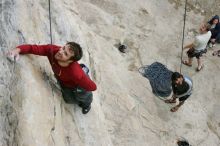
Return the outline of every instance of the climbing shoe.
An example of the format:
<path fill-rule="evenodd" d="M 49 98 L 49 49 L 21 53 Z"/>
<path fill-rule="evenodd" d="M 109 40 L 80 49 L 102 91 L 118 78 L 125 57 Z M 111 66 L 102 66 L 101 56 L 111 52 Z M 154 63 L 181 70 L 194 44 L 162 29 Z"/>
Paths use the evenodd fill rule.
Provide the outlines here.
<path fill-rule="evenodd" d="M 91 109 L 91 105 L 87 107 L 83 107 L 82 110 L 83 115 L 84 114 L 87 114 L 90 110 Z"/>

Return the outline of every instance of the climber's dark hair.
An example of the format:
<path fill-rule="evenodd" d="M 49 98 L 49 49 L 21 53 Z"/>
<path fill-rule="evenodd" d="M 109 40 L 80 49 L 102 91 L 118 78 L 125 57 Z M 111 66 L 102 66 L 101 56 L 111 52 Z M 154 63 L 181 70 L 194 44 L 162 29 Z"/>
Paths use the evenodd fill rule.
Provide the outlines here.
<path fill-rule="evenodd" d="M 178 78 L 182 77 L 183 79 L 183 75 L 177 72 L 175 72 L 173 73 L 171 78 L 172 82 L 175 82 Z"/>
<path fill-rule="evenodd" d="M 80 45 L 74 42 L 67 42 L 66 46 L 67 45 L 69 45 L 71 50 L 74 52 L 74 56 L 69 59 L 71 60 L 78 61 L 82 58 L 83 54 L 82 49 Z"/>

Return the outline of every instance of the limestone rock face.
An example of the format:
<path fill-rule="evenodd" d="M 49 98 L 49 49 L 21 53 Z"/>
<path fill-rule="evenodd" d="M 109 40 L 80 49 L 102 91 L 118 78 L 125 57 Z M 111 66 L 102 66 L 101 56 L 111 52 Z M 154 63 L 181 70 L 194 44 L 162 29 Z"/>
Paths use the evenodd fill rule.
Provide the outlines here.
<path fill-rule="evenodd" d="M 0 5 L 0 70 L 0 146 L 136 146 L 176 146 L 176 138 L 185 137 L 192 145 L 205 146 L 220 146 L 220 78 L 219 73 L 220 69 L 219 58 L 211 55 L 213 50 L 209 50 L 203 58 L 205 68 L 199 73 L 195 72 L 196 64 L 195 59 L 191 68 L 183 66 L 182 73 L 192 77 L 194 84 L 193 94 L 177 112 L 172 114 L 169 110 L 172 106 L 167 104 L 152 94 L 150 85 L 147 79 L 142 77 L 138 72 L 139 67 L 158 61 L 166 65 L 170 70 L 179 71 L 180 61 L 184 5 L 184 1 L 170 0 L 82 0 L 51 0 L 52 35 L 54 44 L 63 45 L 68 41 L 75 41 L 83 47 L 84 55 L 81 61 L 89 66 L 91 72 L 90 76 L 97 84 L 98 89 L 94 93 L 94 98 L 91 111 L 84 116 L 77 105 L 66 104 L 63 100 L 47 58 L 42 56 L 24 55 L 16 62 L 7 61 L 5 53 L 20 44 L 50 44 L 49 9 L 48 1 L 40 0 L 1 0 Z M 187 11 L 185 44 L 190 43 L 197 31 L 202 21 L 207 21 L 217 10 L 210 9 L 215 3 L 218 7 L 220 3 L 214 0 L 204 1 L 194 1 L 189 2 L 189 10 Z M 120 53 L 116 47 L 120 42 L 128 46 L 126 53 Z M 184 52 L 183 59 L 187 58 Z M 219 48 L 218 44 L 214 50 Z"/>

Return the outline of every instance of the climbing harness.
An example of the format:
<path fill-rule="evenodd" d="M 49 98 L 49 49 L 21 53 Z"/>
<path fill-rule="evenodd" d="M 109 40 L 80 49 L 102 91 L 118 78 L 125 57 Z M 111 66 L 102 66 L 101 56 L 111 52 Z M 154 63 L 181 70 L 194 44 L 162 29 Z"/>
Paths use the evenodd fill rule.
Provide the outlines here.
<path fill-rule="evenodd" d="M 185 7 L 184 11 L 185 9 L 184 14 L 184 22 L 183 27 L 182 40 L 182 49 L 181 54 L 180 67 L 180 73 L 182 73 L 182 66 L 183 54 L 184 46 L 185 32 L 185 28 L 186 16 L 187 4 L 187 0 L 185 0 Z"/>

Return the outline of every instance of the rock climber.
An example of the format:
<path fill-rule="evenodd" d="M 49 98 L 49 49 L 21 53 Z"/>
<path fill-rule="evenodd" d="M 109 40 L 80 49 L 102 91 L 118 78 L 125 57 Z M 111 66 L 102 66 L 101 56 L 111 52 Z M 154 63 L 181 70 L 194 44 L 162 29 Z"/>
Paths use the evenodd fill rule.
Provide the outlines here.
<path fill-rule="evenodd" d="M 57 80 L 60 85 L 63 98 L 66 103 L 75 103 L 79 105 L 82 109 L 82 114 L 86 114 L 90 111 L 93 98 L 92 90 L 93 91 L 97 90 L 96 89 L 96 85 L 83 70 L 79 63 L 77 62 L 81 59 L 83 54 L 82 49 L 80 45 L 74 42 L 68 42 L 63 47 L 55 45 L 33 45 L 27 44 L 18 46 L 14 49 L 8 52 L 7 54 L 9 57 L 13 57 L 16 61 L 19 57 L 19 54 L 33 54 L 47 57 L 50 63 L 55 76 Z"/>

